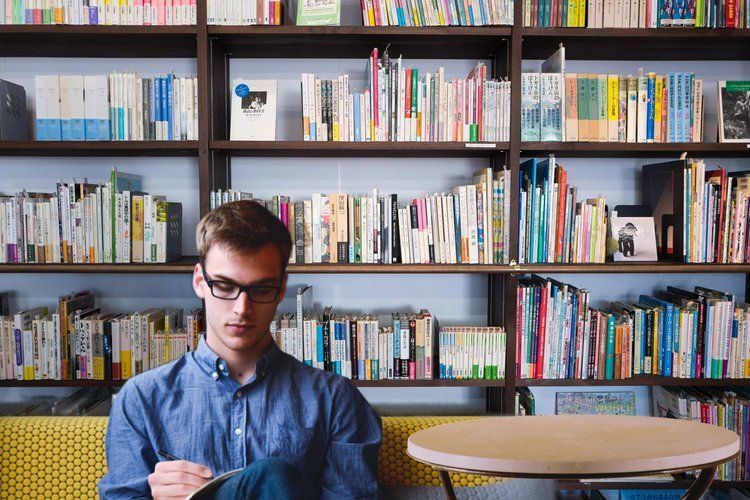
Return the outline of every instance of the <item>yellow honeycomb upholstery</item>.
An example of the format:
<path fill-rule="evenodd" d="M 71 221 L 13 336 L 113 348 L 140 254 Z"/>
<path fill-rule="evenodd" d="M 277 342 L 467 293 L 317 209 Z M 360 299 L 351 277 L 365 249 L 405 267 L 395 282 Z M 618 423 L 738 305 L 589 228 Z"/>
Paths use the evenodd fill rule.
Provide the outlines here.
<path fill-rule="evenodd" d="M 0 425 L 0 499 L 24 499 L 33 498 L 76 499 L 97 498 L 96 484 L 106 471 L 105 438 L 107 417 L 1 417 Z M 406 445 L 409 434 L 425 428 L 472 417 L 383 417 L 383 442 L 379 458 L 379 479 L 381 484 L 393 486 L 440 485 L 437 471 L 406 456 Z M 466 486 L 488 484 L 499 480 L 464 474 L 452 474 L 455 486 Z"/>

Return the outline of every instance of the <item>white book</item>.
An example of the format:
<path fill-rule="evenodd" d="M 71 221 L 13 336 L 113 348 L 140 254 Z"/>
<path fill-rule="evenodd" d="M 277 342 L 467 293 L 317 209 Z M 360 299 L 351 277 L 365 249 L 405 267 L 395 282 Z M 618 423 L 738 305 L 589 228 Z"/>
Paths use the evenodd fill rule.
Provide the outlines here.
<path fill-rule="evenodd" d="M 85 118 L 84 93 L 84 80 L 82 75 L 69 75 L 70 89 L 70 109 L 71 131 L 71 140 L 75 140 L 80 141 L 85 140 L 84 124 Z"/>
<path fill-rule="evenodd" d="M 87 75 L 84 78 L 84 132 L 85 140 L 100 140 L 99 135 L 98 112 L 97 107 L 98 103 L 97 92 L 97 76 Z"/>
<path fill-rule="evenodd" d="M 249 80 L 241 78 L 235 78 L 232 84 L 231 125 L 230 140 L 258 140 L 272 141 L 276 140 L 276 110 L 277 80 Z"/>
<path fill-rule="evenodd" d="M 49 77 L 43 76 L 35 76 L 35 139 L 39 141 L 48 140 L 47 133 L 48 128 L 47 111 L 46 80 Z"/>
<path fill-rule="evenodd" d="M 637 142 L 642 143 L 647 141 L 646 134 L 647 136 L 647 115 L 648 93 L 648 78 L 644 76 L 639 75 L 638 80 L 638 90 L 637 113 Z"/>
<path fill-rule="evenodd" d="M 60 110 L 61 136 L 62 140 L 67 141 L 72 140 L 72 121 L 71 100 L 70 96 L 71 88 L 70 75 L 59 75 L 59 82 Z"/>

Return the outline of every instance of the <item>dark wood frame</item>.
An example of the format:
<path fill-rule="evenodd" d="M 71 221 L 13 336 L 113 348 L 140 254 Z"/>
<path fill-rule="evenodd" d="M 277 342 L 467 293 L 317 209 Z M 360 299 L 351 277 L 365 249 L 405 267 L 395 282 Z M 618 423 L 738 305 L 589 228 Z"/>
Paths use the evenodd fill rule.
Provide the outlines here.
<path fill-rule="evenodd" d="M 198 26 L 165 27 L 103 26 L 0 26 L 0 53 L 8 57 L 196 57 L 199 99 L 199 137 L 197 141 L 73 142 L 0 141 L 0 156 L 197 156 L 199 173 L 199 204 L 201 216 L 208 212 L 210 190 L 231 188 L 231 159 L 235 156 L 264 157 L 483 157 L 496 170 L 507 164 L 511 174 L 511 185 L 517 185 L 520 158 L 554 153 L 562 157 L 671 157 L 683 152 L 714 157 L 750 157 L 750 148 L 744 144 L 689 143 L 685 144 L 527 143 L 520 140 L 520 77 L 523 58 L 546 58 L 560 42 L 565 42 L 568 58 L 621 60 L 652 57 L 656 50 L 665 59 L 698 60 L 750 60 L 750 29 L 638 29 L 522 28 L 523 2 L 515 1 L 515 27 L 390 27 L 206 26 L 206 2 L 198 2 Z M 478 148 L 467 148 L 464 143 L 344 143 L 292 141 L 258 142 L 229 141 L 228 83 L 232 58 L 246 57 L 263 58 L 294 57 L 315 58 L 354 57 L 364 59 L 373 46 L 383 47 L 389 42 L 393 53 L 402 53 L 407 58 L 466 58 L 487 60 L 493 77 L 508 77 L 512 83 L 511 140 Z M 544 386 L 694 385 L 699 386 L 750 385 L 750 380 L 698 380 L 644 376 L 623 380 L 524 380 L 515 376 L 515 321 L 504 322 L 504 318 L 516 318 L 515 275 L 526 273 L 741 273 L 750 274 L 750 264 L 617 263 L 595 264 L 539 264 L 517 265 L 518 224 L 511 224 L 511 265 L 412 265 L 298 264 L 288 267 L 291 273 L 474 273 L 487 275 L 487 301 L 488 325 L 504 325 L 508 334 L 505 381 L 466 380 L 398 381 L 355 381 L 359 387 L 485 387 L 488 414 L 513 414 L 515 387 Z M 196 263 L 195 255 L 167 264 L 98 264 L 94 265 L 14 264 L 0 265 L 0 273 L 128 273 L 189 274 Z M 93 386 L 118 387 L 121 381 L 0 381 L 0 387 L 38 387 Z M 749 487 L 750 482 L 726 482 L 727 487 Z M 518 192 L 511 190 L 511 206 L 517 206 Z"/>

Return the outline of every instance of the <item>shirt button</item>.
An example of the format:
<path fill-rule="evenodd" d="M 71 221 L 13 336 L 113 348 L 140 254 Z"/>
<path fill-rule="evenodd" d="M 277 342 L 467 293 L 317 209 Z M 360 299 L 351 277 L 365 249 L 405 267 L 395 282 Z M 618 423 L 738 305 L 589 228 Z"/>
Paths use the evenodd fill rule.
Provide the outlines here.
<path fill-rule="evenodd" d="M 239 390 L 235 393 L 235 398 L 240 398 L 242 396 L 242 392 L 243 391 Z"/>
<path fill-rule="evenodd" d="M 242 430 L 240 428 L 236 428 L 234 432 L 235 432 L 235 434 L 239 436 L 240 434 L 241 436 Z"/>
<path fill-rule="evenodd" d="M 220 375 L 216 372 L 214 372 L 212 373 L 212 377 L 214 380 L 218 380 L 219 376 Z"/>
<path fill-rule="evenodd" d="M 222 363 L 223 364 L 219 364 L 219 369 L 222 371 L 226 370 L 225 369 L 225 365 Z"/>

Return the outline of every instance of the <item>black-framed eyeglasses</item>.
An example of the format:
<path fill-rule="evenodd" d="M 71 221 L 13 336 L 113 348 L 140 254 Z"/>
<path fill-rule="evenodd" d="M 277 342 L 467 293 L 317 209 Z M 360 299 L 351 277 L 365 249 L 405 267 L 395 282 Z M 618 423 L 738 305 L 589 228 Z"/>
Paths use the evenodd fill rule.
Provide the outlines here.
<path fill-rule="evenodd" d="M 242 292 L 245 292 L 251 302 L 263 304 L 274 302 L 281 292 L 282 286 L 254 285 L 241 285 L 231 282 L 211 279 L 206 272 L 205 267 L 201 265 L 204 280 L 210 289 L 213 296 L 219 299 L 226 300 L 236 300 Z M 281 280 L 283 280 L 283 274 Z"/>

